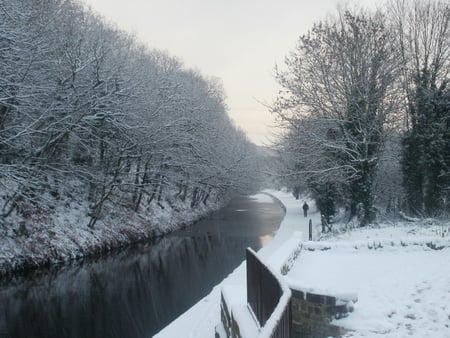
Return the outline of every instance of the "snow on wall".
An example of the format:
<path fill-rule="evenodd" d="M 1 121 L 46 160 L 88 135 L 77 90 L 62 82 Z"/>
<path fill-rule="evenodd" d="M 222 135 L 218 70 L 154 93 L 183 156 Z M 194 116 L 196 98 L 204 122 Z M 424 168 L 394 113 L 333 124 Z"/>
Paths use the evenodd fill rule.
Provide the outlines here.
<path fill-rule="evenodd" d="M 325 241 L 317 242 L 306 242 L 302 245 L 304 250 L 312 251 L 341 250 L 339 251 L 371 250 L 375 250 L 379 249 L 395 251 L 400 247 L 404 250 L 408 250 L 408 247 L 420 247 L 426 250 L 437 250 L 450 247 L 450 237 L 438 238 L 431 236 L 416 236 L 412 237 L 381 238 L 354 240 L 356 241 L 330 242 Z M 410 248 L 411 250 L 415 250 L 415 248 Z"/>
<path fill-rule="evenodd" d="M 274 269 L 280 272 L 283 276 L 287 274 L 300 254 L 302 249 L 302 233 L 298 231 L 293 233 L 291 238 L 289 239 L 281 246 L 270 256 L 268 260 L 268 264 Z"/>
<path fill-rule="evenodd" d="M 260 328 L 253 315 L 251 310 L 247 305 L 237 304 L 233 304 L 231 312 L 232 312 L 233 330 L 236 334 L 242 338 L 254 338 L 258 337 L 258 335 Z"/>

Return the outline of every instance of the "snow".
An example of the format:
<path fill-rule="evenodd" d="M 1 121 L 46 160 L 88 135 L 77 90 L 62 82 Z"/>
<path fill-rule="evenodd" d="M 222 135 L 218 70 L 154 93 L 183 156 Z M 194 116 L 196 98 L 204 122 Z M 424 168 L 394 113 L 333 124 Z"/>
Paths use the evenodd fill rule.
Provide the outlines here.
<path fill-rule="evenodd" d="M 246 306 L 246 290 L 245 285 L 225 285 L 222 289 L 222 294 L 225 300 L 226 304 L 242 305 Z M 229 314 L 231 317 L 231 312 Z M 227 309 L 230 310 L 232 309 Z"/>
<path fill-rule="evenodd" d="M 232 310 L 235 319 L 238 325 L 240 332 L 240 336 L 243 338 L 247 338 L 256 337 L 259 331 L 259 328 L 256 323 L 252 314 L 249 310 L 247 306 L 248 305 L 238 304 L 237 305 L 233 305 Z"/>
<path fill-rule="evenodd" d="M 303 240 L 301 232 L 294 232 L 292 238 L 290 238 L 270 256 L 268 262 L 271 267 L 277 271 L 281 271 L 284 275 L 288 270 L 290 270 L 296 259 L 300 253 L 302 249 L 302 244 Z"/>
<path fill-rule="evenodd" d="M 335 320 L 335 324 L 351 330 L 345 337 L 428 337 L 450 338 L 450 223 L 438 223 L 430 220 L 410 222 L 381 224 L 376 227 L 352 229 L 323 236 L 321 234 L 320 218 L 312 201 L 308 200 L 310 215 L 304 219 L 301 207 L 304 200 L 295 200 L 290 193 L 281 191 L 264 191 L 282 202 L 287 212 L 274 239 L 259 251 L 258 255 L 278 270 L 283 264 L 303 238 L 302 248 L 285 279 L 291 288 L 332 294 L 343 300 L 358 300 L 354 305 L 354 311 L 346 318 Z M 228 302 L 242 306 L 245 302 L 243 288 L 246 278 L 244 261 L 239 267 L 217 286 L 204 298 L 155 336 L 156 338 L 171 337 L 211 337 L 214 332 L 214 327 L 220 323 L 220 293 L 223 286 Z M 313 224 L 313 239 L 321 239 L 316 242 L 306 241 L 308 234 L 308 222 L 311 217 Z M 266 197 L 259 196 L 257 201 L 263 201 Z"/>

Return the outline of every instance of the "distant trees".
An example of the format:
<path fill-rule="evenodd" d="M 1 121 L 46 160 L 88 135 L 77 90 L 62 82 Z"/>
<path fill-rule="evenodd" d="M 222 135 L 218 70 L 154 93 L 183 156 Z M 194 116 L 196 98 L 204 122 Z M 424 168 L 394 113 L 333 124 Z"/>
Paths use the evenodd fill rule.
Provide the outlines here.
<path fill-rule="evenodd" d="M 255 179 L 254 147 L 232 123 L 226 113 L 225 96 L 219 80 L 208 79 L 196 72 L 184 69 L 180 61 L 163 52 L 150 50 L 136 42 L 133 38 L 105 23 L 75 1 L 4 0 L 0 4 L 0 190 L 2 198 L 1 214 L 3 220 L 15 211 L 26 217 L 32 213 L 50 211 L 57 199 L 67 200 L 76 186 L 86 193 L 85 199 L 89 202 L 90 227 L 103 215 L 105 204 L 119 205 L 137 211 L 152 204 L 162 206 L 161 200 L 189 200 L 194 208 L 212 197 L 225 197 L 232 191 L 253 191 L 258 183 Z"/>
<path fill-rule="evenodd" d="M 284 175 L 298 181 L 292 185 L 306 184 L 325 217 L 334 212 L 335 204 L 346 205 L 350 218 L 357 215 L 361 225 L 373 222 L 375 214 L 374 204 L 377 199 L 390 204 L 402 194 L 397 191 L 395 198 L 389 178 L 402 180 L 409 210 L 422 215 L 433 215 L 449 206 L 450 179 L 449 152 L 450 130 L 449 126 L 450 12 L 448 3 L 435 1 L 397 1 L 390 3 L 389 11 L 381 12 L 346 11 L 331 19 L 317 23 L 308 34 L 300 37 L 297 48 L 286 58 L 285 70 L 277 70 L 276 79 L 283 88 L 272 107 L 284 127 L 278 146 L 282 160 L 286 164 Z M 388 197 L 378 198 L 376 192 L 390 192 Z M 386 152 L 384 145 L 387 139 L 390 143 Z M 397 146 L 401 138 L 401 149 Z M 381 172 L 388 177 L 380 177 Z"/>

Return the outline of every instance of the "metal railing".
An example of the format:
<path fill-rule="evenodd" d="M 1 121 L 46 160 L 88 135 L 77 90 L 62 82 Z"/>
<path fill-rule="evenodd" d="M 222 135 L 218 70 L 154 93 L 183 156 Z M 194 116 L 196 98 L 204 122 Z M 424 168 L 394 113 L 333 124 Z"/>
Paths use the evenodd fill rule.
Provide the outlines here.
<path fill-rule="evenodd" d="M 276 338 L 286 338 L 291 337 L 291 327 L 292 317 L 290 299 L 290 289 L 282 287 L 281 282 L 277 277 L 259 258 L 254 251 L 248 248 L 246 251 L 247 277 L 247 302 L 254 314 L 260 326 L 267 335 L 267 337 Z M 269 325 L 265 328 L 269 321 Z"/>

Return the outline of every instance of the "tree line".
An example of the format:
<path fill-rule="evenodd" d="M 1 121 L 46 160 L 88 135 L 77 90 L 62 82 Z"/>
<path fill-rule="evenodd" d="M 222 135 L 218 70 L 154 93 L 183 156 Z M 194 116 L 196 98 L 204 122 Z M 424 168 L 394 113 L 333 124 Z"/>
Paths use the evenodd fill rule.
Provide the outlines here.
<path fill-rule="evenodd" d="M 296 189 L 308 188 L 323 215 L 329 220 L 340 207 L 345 207 L 347 219 L 357 217 L 361 226 L 374 221 L 379 208 L 384 206 L 388 212 L 402 210 L 419 216 L 435 216 L 450 209 L 450 24 L 450 7 L 448 2 L 411 0 L 399 0 L 386 3 L 383 9 L 372 11 L 357 9 L 340 10 L 336 16 L 317 22 L 307 34 L 300 36 L 296 47 L 285 59 L 285 66 L 276 68 L 276 79 L 282 88 L 270 109 L 278 116 L 282 130 L 277 146 L 282 162 L 282 175 L 287 183 Z"/>
<path fill-rule="evenodd" d="M 88 203 L 89 225 L 93 227 L 104 211 L 104 204 L 119 205 L 134 213 L 144 208 L 163 207 L 162 200 L 172 203 L 177 200 L 188 203 L 194 208 L 212 198 L 226 198 L 232 191 L 247 192 L 256 189 L 254 147 L 228 117 L 224 91 L 219 80 L 185 68 L 181 61 L 165 52 L 150 49 L 92 12 L 76 1 L 50 0 L 1 0 L 0 5 L 0 160 L 1 224 L 14 213 L 26 218 L 34 214 L 54 212 L 56 201 L 69 202 L 75 192 L 83 192 Z"/>

